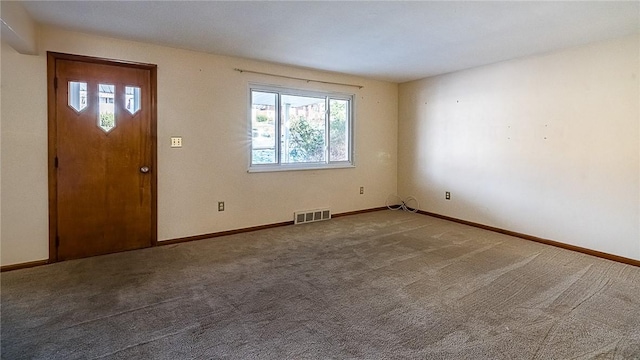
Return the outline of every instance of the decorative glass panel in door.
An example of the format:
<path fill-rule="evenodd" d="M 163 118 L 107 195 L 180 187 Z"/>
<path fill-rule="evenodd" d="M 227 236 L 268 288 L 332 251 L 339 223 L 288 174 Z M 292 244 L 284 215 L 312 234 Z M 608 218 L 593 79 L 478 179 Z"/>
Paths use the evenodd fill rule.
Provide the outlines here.
<path fill-rule="evenodd" d="M 141 90 L 140 87 L 127 86 L 125 89 L 125 107 L 132 115 L 136 113 L 140 108 L 140 104 L 141 100 L 140 95 Z"/>
<path fill-rule="evenodd" d="M 113 85 L 99 84 L 98 87 L 99 99 L 99 103 L 98 126 L 104 131 L 108 133 L 110 131 L 116 126 L 115 111 L 114 104 L 115 86 Z"/>
<path fill-rule="evenodd" d="M 87 82 L 79 82 L 69 81 L 68 94 L 68 105 L 73 108 L 76 112 L 80 112 L 87 107 Z"/>

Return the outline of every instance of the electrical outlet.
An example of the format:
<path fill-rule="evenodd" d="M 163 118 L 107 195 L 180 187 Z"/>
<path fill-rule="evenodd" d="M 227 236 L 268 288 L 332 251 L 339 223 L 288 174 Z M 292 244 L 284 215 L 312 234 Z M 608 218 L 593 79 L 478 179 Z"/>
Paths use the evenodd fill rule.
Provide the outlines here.
<path fill-rule="evenodd" d="M 218 211 L 224 211 L 225 209 L 225 203 L 221 201 L 222 202 L 218 202 Z"/>
<path fill-rule="evenodd" d="M 171 147 L 174 148 L 178 148 L 182 147 L 182 137 L 171 137 Z"/>
<path fill-rule="evenodd" d="M 360 192 L 359 192 L 361 195 L 364 194 L 364 188 L 362 185 L 360 188 Z"/>
<path fill-rule="evenodd" d="M 448 192 L 445 192 L 445 198 L 446 200 L 450 200 L 451 198 L 450 192 L 446 191 Z"/>

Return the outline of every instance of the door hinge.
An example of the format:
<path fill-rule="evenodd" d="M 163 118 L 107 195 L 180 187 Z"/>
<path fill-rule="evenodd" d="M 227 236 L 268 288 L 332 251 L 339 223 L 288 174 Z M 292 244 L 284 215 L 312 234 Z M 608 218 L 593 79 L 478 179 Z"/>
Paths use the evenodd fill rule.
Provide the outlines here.
<path fill-rule="evenodd" d="M 57 168 L 58 168 L 59 164 L 58 157 L 56 156 L 54 160 L 54 167 Z"/>
<path fill-rule="evenodd" d="M 53 82 L 54 89 L 57 89 L 58 85 L 58 78 L 56 77 L 54 77 Z"/>
<path fill-rule="evenodd" d="M 60 240 L 58 235 L 56 235 L 55 241 L 55 245 L 57 249 L 59 246 Z"/>

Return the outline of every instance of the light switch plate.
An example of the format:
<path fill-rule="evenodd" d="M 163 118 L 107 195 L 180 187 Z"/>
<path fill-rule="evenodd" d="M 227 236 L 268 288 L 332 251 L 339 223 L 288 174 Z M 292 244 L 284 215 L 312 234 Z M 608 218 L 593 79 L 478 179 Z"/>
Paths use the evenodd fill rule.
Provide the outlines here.
<path fill-rule="evenodd" d="M 182 137 L 171 137 L 171 147 L 173 148 L 177 148 L 182 147 Z"/>

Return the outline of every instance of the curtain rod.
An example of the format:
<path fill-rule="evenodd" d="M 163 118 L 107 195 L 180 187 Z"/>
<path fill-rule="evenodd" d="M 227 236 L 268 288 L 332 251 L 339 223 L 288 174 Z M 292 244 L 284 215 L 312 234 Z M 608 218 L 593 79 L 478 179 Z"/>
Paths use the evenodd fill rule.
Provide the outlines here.
<path fill-rule="evenodd" d="M 282 75 L 267 73 L 249 70 L 234 68 L 234 70 L 241 73 L 245 72 L 248 73 L 264 75 L 284 78 L 296 80 L 306 81 L 307 83 L 312 82 L 327 84 L 336 85 L 355 87 L 361 89 L 364 87 L 361 85 L 359 85 L 344 83 L 333 82 L 317 80 L 301 78 Z"/>

